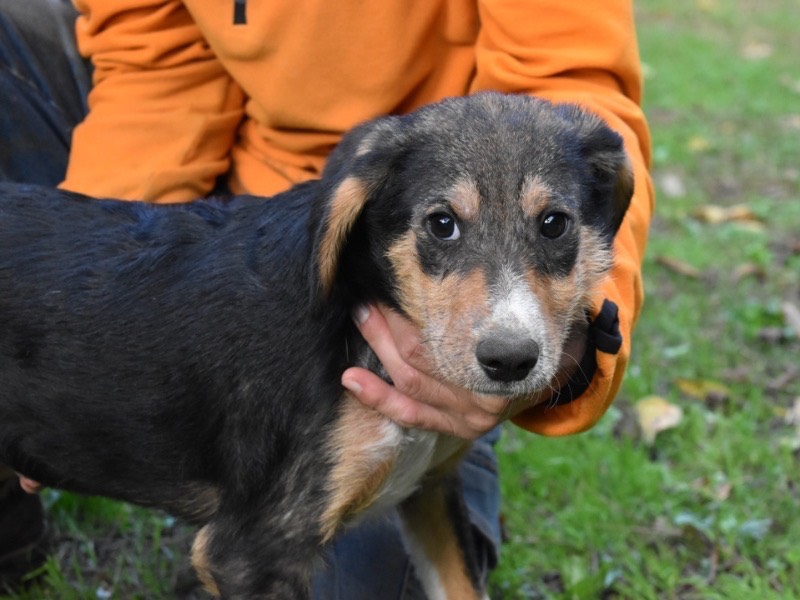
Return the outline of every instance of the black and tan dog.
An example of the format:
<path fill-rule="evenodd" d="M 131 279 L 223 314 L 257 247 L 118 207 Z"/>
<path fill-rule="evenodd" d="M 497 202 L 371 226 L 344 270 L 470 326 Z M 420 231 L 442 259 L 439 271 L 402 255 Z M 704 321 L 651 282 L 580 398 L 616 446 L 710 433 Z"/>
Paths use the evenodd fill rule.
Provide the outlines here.
<path fill-rule="evenodd" d="M 0 462 L 47 485 L 159 507 L 203 525 L 195 541 L 192 559 L 207 587 L 228 598 L 293 598 L 305 596 L 319 548 L 348 522 L 399 503 L 417 571 L 431 598 L 463 599 L 483 594 L 468 574 L 455 530 L 442 521 L 448 499 L 440 476 L 464 450 L 465 442 L 427 432 L 403 430 L 344 394 L 339 379 L 347 366 L 377 362 L 350 319 L 353 306 L 379 300 L 405 315 L 423 331 L 427 352 L 441 380 L 518 401 L 548 387 L 573 324 L 584 319 L 592 291 L 609 267 L 612 239 L 630 202 L 632 178 L 620 137 L 579 109 L 518 96 L 487 94 L 435 104 L 403 117 L 384 117 L 354 129 L 333 153 L 321 180 L 299 186 L 268 201 L 249 197 L 166 206 L 93 199 L 37 187 L 0 185 Z"/>

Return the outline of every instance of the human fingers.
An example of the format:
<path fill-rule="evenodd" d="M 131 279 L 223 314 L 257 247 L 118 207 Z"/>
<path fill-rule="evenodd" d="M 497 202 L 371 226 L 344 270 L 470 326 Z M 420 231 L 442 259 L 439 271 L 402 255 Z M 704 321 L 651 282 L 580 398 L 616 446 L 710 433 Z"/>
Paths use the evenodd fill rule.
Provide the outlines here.
<path fill-rule="evenodd" d="M 389 309 L 373 307 L 360 307 L 355 316 L 363 336 L 373 349 L 394 383 L 390 386 L 366 370 L 351 370 L 343 379 L 343 383 L 365 404 L 374 408 L 388 417 L 406 426 L 430 429 L 472 440 L 494 427 L 502 418 L 508 404 L 504 398 L 481 395 L 441 382 L 426 372 L 428 365 L 421 342 L 421 335 L 413 325 Z"/>
<path fill-rule="evenodd" d="M 386 417 L 404 427 L 416 428 L 440 432 L 466 438 L 470 433 L 463 430 L 444 412 L 401 392 L 394 386 L 388 383 L 367 369 L 354 367 L 345 371 L 342 377 L 343 386 L 347 389 L 363 404 L 379 412 Z"/>

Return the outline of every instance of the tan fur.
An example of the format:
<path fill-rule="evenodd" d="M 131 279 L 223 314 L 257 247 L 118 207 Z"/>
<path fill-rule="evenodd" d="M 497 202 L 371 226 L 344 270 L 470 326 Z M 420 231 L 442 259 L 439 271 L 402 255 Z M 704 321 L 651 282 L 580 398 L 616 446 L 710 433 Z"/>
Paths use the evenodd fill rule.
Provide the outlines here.
<path fill-rule="evenodd" d="M 534 291 L 547 317 L 546 321 L 553 337 L 557 339 L 563 338 L 568 332 L 571 324 L 581 319 L 584 312 L 591 308 L 593 292 L 604 276 L 610 264 L 611 257 L 599 235 L 589 228 L 583 228 L 580 232 L 580 252 L 575 268 L 567 277 L 543 277 L 535 273 L 528 273 L 526 279 L 530 288 Z"/>
<path fill-rule="evenodd" d="M 412 562 L 421 579 L 430 580 L 432 574 L 441 586 L 445 599 L 475 600 L 479 598 L 466 570 L 466 565 L 446 507 L 443 487 L 435 481 L 430 481 L 413 497 L 401 507 L 407 532 L 415 546 L 422 552 L 423 557 L 412 551 Z"/>
<path fill-rule="evenodd" d="M 471 362 L 475 351 L 474 334 L 475 327 L 488 313 L 488 292 L 484 273 L 477 269 L 465 276 L 449 275 L 441 279 L 431 278 L 421 270 L 417 253 L 414 232 L 409 232 L 395 243 L 389 251 L 388 256 L 398 281 L 400 305 L 414 323 L 423 330 L 425 336 L 424 345 L 433 355 L 440 374 L 445 380 L 467 384 L 468 374 L 465 366 Z"/>
<path fill-rule="evenodd" d="M 325 541 L 330 540 L 342 522 L 359 513 L 373 502 L 392 469 L 396 458 L 396 445 L 391 445 L 387 439 L 387 419 L 378 413 L 365 407 L 346 392 L 339 418 L 336 423 L 336 428 L 330 438 L 329 447 L 335 463 L 329 481 L 329 503 L 321 517 L 321 531 Z"/>
<path fill-rule="evenodd" d="M 453 187 L 448 195 L 448 200 L 450 205 L 457 217 L 463 221 L 476 221 L 478 217 L 480 206 L 480 195 L 478 191 L 476 183 L 470 179 L 465 179 L 460 181 Z"/>
<path fill-rule="evenodd" d="M 219 591 L 211 573 L 211 567 L 207 552 L 208 552 L 209 534 L 209 526 L 204 526 L 196 535 L 193 542 L 191 552 L 191 562 L 197 574 L 198 578 L 208 592 L 215 597 L 219 597 Z"/>
<path fill-rule="evenodd" d="M 526 217 L 532 218 L 540 214 L 549 201 L 552 195 L 552 191 L 539 176 L 533 176 L 525 179 L 520 197 L 520 204 Z"/>
<path fill-rule="evenodd" d="M 338 259 L 347 237 L 361 212 L 368 197 L 368 190 L 362 181 L 353 177 L 343 180 L 334 193 L 331 201 L 326 230 L 319 247 L 319 253 L 317 257 L 323 294 L 327 295 L 331 289 L 335 278 L 338 265 Z"/>

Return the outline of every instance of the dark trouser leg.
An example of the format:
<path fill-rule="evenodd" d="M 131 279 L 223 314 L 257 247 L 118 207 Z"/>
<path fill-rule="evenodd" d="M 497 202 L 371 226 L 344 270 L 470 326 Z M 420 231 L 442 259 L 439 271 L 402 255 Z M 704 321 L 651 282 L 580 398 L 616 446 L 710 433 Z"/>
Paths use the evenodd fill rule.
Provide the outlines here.
<path fill-rule="evenodd" d="M 63 179 L 66 168 L 72 130 L 86 113 L 86 99 L 91 81 L 89 65 L 77 54 L 74 38 L 74 21 L 76 14 L 70 3 L 63 0 L 0 0 L 0 180 L 48 185 L 56 185 Z"/>

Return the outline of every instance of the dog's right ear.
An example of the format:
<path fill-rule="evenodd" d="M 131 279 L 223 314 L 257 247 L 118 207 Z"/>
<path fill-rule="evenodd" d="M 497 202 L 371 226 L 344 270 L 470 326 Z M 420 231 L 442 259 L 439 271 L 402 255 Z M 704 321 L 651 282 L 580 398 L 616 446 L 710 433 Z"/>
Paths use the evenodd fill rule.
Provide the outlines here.
<path fill-rule="evenodd" d="M 400 154 L 402 147 L 402 118 L 390 116 L 371 121 L 356 128 L 346 135 L 332 153 L 324 169 L 321 182 L 321 196 L 316 200 L 311 220 L 314 268 L 312 274 L 312 287 L 318 303 L 329 297 L 336 279 L 341 256 L 349 236 L 370 198 L 378 194 L 388 178 L 393 164 Z"/>
<path fill-rule="evenodd" d="M 575 105 L 566 104 L 558 106 L 558 111 L 574 125 L 579 136 L 581 152 L 591 169 L 590 196 L 594 217 L 594 223 L 610 241 L 618 230 L 629 206 L 634 190 L 634 177 L 631 164 L 624 147 L 623 138 L 607 126 L 601 118 Z"/>

